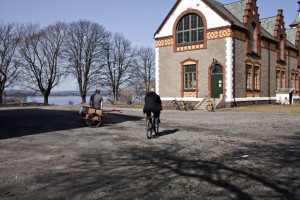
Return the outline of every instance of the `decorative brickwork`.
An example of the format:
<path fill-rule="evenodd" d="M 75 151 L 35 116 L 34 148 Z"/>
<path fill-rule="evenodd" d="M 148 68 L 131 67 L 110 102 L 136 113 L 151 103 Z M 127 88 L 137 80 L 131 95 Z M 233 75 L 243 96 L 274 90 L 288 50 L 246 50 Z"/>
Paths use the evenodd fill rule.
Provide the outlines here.
<path fill-rule="evenodd" d="M 277 44 L 271 43 L 269 43 L 269 42 L 265 40 L 261 40 L 261 47 L 267 49 L 272 50 L 270 51 L 276 52 L 276 48 L 277 50 L 276 45 Z"/>
<path fill-rule="evenodd" d="M 275 28 L 274 33 L 274 37 L 279 43 L 280 48 L 277 48 L 277 61 L 279 61 L 281 60 L 285 62 L 286 60 L 286 46 L 287 42 L 286 35 L 286 30 L 284 26 L 285 25 L 284 20 L 283 14 L 283 10 L 278 10 L 278 13 Z"/>
<path fill-rule="evenodd" d="M 290 57 L 297 58 L 297 52 L 293 50 L 288 50 L 288 54 Z"/>
<path fill-rule="evenodd" d="M 261 35 L 261 27 L 259 19 L 258 8 L 256 4 L 256 0 L 248 0 L 248 2 L 246 5 L 245 14 L 243 18 L 244 25 L 246 26 L 249 32 L 246 42 L 246 53 L 251 54 L 255 53 L 256 54 L 259 56 L 261 55 L 261 41 L 260 43 Z M 251 29 L 254 27 L 255 30 L 253 34 L 254 34 L 252 39 L 251 37 Z M 251 44 L 253 41 L 251 40 L 255 40 L 254 49 L 251 48 Z"/>
<path fill-rule="evenodd" d="M 171 46 L 173 45 L 173 38 L 171 35 L 170 37 L 164 38 L 160 38 L 156 40 L 156 47 L 160 47 Z"/>
<path fill-rule="evenodd" d="M 176 51 L 180 52 L 181 51 L 187 51 L 191 50 L 202 49 L 206 47 L 202 44 L 197 44 L 195 45 L 190 45 L 184 46 L 176 47 Z"/>
<path fill-rule="evenodd" d="M 183 92 L 183 97 L 195 97 L 196 98 L 197 97 L 197 93 L 195 92 Z"/>
<path fill-rule="evenodd" d="M 247 40 L 247 36 L 246 33 L 239 30 L 234 30 L 233 37 L 237 39 L 242 41 L 246 41 Z"/>
<path fill-rule="evenodd" d="M 215 39 L 219 39 L 223 38 L 232 37 L 233 34 L 231 29 L 229 28 L 224 28 L 226 29 L 212 30 L 208 30 L 207 35 L 207 39 L 210 40 Z"/>
<path fill-rule="evenodd" d="M 207 40 L 222 39 L 222 38 L 233 37 L 233 36 L 238 39 L 244 41 L 246 40 L 246 34 L 240 31 L 236 30 L 235 30 L 234 34 L 233 31 L 229 28 L 222 28 L 220 29 L 208 30 L 206 36 L 207 36 Z M 169 46 L 173 46 L 174 42 L 173 36 L 169 36 L 171 37 L 161 38 L 157 39 L 156 42 L 156 47 L 162 47 Z M 201 49 L 205 48 L 205 44 L 191 44 L 189 45 L 177 46 L 176 49 L 176 51 L 183 51 Z"/>

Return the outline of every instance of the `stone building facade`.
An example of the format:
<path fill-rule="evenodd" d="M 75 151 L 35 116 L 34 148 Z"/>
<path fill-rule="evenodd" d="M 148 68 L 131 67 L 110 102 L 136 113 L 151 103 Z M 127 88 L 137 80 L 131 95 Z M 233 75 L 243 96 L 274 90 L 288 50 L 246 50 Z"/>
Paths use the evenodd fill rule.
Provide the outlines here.
<path fill-rule="evenodd" d="M 276 100 L 276 92 L 286 90 L 293 91 L 293 100 L 299 100 L 300 74 L 299 50 L 300 44 L 300 16 L 290 25 L 290 29 L 285 29 L 283 10 L 278 10 L 277 16 L 263 19 L 259 19 L 259 11 L 255 0 L 244 0 L 225 5 L 213 0 L 178 0 L 175 4 L 154 35 L 156 42 L 156 90 L 165 103 L 175 99 L 187 101 L 200 102 L 207 98 L 223 98 L 228 106 L 251 103 L 269 103 Z"/>

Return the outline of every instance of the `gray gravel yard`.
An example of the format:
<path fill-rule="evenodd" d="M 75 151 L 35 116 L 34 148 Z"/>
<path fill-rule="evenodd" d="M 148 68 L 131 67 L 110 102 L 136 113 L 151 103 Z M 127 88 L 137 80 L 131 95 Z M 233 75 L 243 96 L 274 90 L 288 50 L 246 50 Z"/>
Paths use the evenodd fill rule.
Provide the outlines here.
<path fill-rule="evenodd" d="M 193 199 L 214 200 L 227 199 L 273 199 L 300 200 L 300 114 L 282 114 L 251 112 L 217 112 L 211 113 L 204 111 L 163 111 L 161 118 L 160 135 L 150 140 L 146 138 L 145 120 L 141 110 L 137 109 L 121 109 L 123 113 L 112 113 L 105 116 L 103 122 L 103 126 L 98 128 L 82 127 L 78 106 L 47 106 L 48 107 L 12 108 L 0 108 L 0 199 L 11 200 L 15 199 L 38 200 L 47 199 L 88 200 L 101 199 L 110 200 L 170 199 L 174 200 Z"/>

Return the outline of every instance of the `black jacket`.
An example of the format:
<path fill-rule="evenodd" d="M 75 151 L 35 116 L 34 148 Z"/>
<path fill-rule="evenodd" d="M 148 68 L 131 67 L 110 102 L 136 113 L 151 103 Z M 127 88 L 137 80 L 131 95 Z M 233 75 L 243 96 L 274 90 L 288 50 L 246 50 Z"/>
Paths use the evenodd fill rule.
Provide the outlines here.
<path fill-rule="evenodd" d="M 154 111 L 155 112 L 160 112 L 161 108 L 161 100 L 159 95 L 158 95 L 154 92 L 148 92 L 145 97 L 145 105 L 143 110 L 144 114 L 146 112 Z"/>

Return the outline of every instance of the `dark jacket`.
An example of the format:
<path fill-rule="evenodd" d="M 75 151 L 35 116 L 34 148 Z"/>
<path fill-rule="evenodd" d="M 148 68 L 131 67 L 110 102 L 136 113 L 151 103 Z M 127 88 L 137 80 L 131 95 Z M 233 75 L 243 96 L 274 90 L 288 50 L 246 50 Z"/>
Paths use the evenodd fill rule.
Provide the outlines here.
<path fill-rule="evenodd" d="M 159 95 L 158 95 L 154 92 L 148 92 L 145 97 L 145 105 L 143 111 L 144 113 L 152 111 L 156 112 L 160 112 L 161 108 L 161 100 Z"/>

